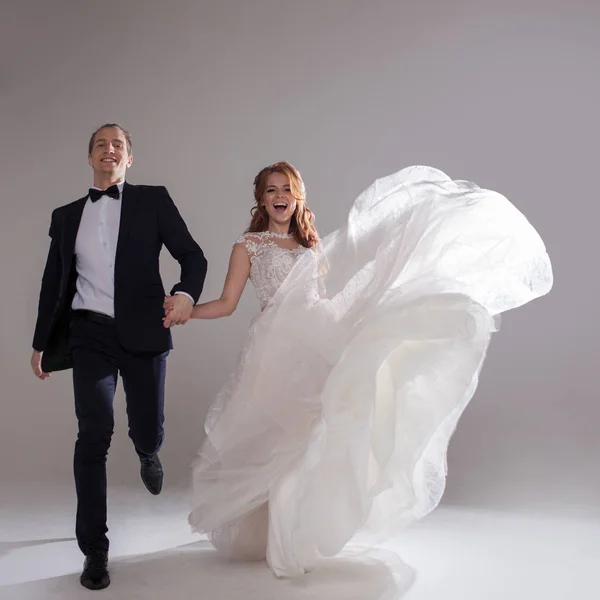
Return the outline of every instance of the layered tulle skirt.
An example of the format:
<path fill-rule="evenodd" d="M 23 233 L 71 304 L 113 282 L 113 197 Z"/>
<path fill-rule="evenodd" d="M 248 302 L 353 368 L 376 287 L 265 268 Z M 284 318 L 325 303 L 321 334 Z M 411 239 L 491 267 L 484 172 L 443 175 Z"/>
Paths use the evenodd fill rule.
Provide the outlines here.
<path fill-rule="evenodd" d="M 206 440 L 193 467 L 193 495 L 190 522 L 195 531 L 208 534 L 217 550 L 241 558 L 266 558 L 277 576 L 294 576 L 309 570 L 319 557 L 336 555 L 359 532 L 380 541 L 397 534 L 400 528 L 437 507 L 445 487 L 447 446 L 459 418 L 473 396 L 491 336 L 500 314 L 546 294 L 552 287 L 552 269 L 542 239 L 525 217 L 502 195 L 467 182 L 450 180 L 444 173 L 430 167 L 412 167 L 375 182 L 355 201 L 344 226 L 324 239 L 316 252 L 304 252 L 270 304 L 253 323 L 237 369 L 210 411 L 206 425 Z"/>

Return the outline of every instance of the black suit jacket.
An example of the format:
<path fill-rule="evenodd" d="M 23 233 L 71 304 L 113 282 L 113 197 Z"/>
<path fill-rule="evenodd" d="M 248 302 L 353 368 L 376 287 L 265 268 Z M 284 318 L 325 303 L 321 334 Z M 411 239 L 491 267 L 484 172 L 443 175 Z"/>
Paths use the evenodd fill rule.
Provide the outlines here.
<path fill-rule="evenodd" d="M 114 297 L 115 321 L 121 345 L 131 352 L 163 352 L 173 347 L 170 330 L 163 326 L 163 304 L 165 293 L 159 270 L 159 257 L 163 244 L 181 266 L 181 281 L 172 288 L 171 293 L 185 291 L 197 302 L 203 288 L 207 267 L 207 262 L 201 249 L 192 237 L 165 187 L 124 184 L 121 200 L 122 205 L 114 271 L 115 283 Z M 35 350 L 42 351 L 42 369 L 47 372 L 70 368 L 72 364 L 68 343 L 71 304 L 76 290 L 75 243 L 84 206 L 88 196 L 53 210 L 49 234 L 51 242 L 42 281 L 33 346 Z"/>

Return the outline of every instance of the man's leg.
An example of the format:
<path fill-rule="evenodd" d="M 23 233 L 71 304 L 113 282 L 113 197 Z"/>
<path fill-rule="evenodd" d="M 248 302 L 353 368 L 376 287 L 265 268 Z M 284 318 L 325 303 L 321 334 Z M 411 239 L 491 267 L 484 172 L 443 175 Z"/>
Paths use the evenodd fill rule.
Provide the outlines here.
<path fill-rule="evenodd" d="M 127 409 L 129 424 L 129 435 L 140 458 L 142 479 L 148 490 L 155 495 L 159 494 L 162 488 L 163 473 L 161 464 L 157 455 L 162 445 L 164 434 L 164 395 L 166 372 L 166 361 L 168 352 L 148 355 L 140 354 L 128 354 L 124 360 L 121 370 L 126 397 Z"/>
<path fill-rule="evenodd" d="M 109 543 L 107 536 L 107 490 L 106 461 L 114 427 L 113 404 L 117 378 L 117 370 L 113 354 L 116 337 L 114 326 L 87 321 L 75 315 L 71 329 L 71 344 L 73 355 L 73 377 L 76 413 L 78 421 L 78 437 L 75 445 L 74 470 L 77 498 L 76 535 L 80 549 L 86 556 L 86 563 L 81 578 L 82 586 L 91 589 L 103 589 L 109 585 L 110 579 L 106 568 L 108 555 Z"/>
<path fill-rule="evenodd" d="M 78 421 L 78 437 L 75 445 L 74 470 L 78 504 L 77 509 L 76 533 L 80 549 L 86 555 L 92 550 L 108 551 L 106 493 L 107 484 L 106 471 L 106 461 L 114 426 L 113 405 L 117 376 L 117 368 L 103 351 L 97 337 L 102 337 L 102 331 L 97 331 L 105 326 L 76 318 L 72 328 L 73 360 L 73 377 L 76 413 Z"/>

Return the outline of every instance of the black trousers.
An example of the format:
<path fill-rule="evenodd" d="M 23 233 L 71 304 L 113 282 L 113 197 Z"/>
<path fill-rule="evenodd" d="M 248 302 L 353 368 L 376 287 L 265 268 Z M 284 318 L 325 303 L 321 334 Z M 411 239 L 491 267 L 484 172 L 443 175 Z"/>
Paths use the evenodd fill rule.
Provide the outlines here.
<path fill-rule="evenodd" d="M 119 342 L 114 320 L 86 311 L 73 311 L 69 341 L 73 355 L 73 375 L 75 406 L 78 423 L 78 432 L 74 456 L 74 469 L 77 497 L 76 535 L 80 549 L 85 554 L 95 550 L 108 551 L 109 543 L 107 536 L 107 489 L 106 462 L 114 427 L 113 401 L 119 373 L 122 379 L 125 393 L 130 437 L 139 456 L 152 456 L 160 450 L 164 435 L 164 390 L 167 353 L 132 354 L 125 350 Z"/>

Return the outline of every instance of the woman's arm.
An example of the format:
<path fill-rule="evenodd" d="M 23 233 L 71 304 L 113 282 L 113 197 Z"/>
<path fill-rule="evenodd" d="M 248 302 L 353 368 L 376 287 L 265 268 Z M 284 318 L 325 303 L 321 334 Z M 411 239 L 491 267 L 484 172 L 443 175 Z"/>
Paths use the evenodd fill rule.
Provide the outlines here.
<path fill-rule="evenodd" d="M 193 308 L 191 318 L 196 319 L 215 319 L 225 317 L 231 315 L 237 307 L 240 298 L 247 282 L 250 272 L 250 261 L 244 242 L 234 244 L 230 258 L 229 266 L 222 293 L 219 299 L 204 303 L 198 304 Z M 170 307 L 170 300 L 168 297 L 165 302 L 165 309 L 168 314 Z"/>

